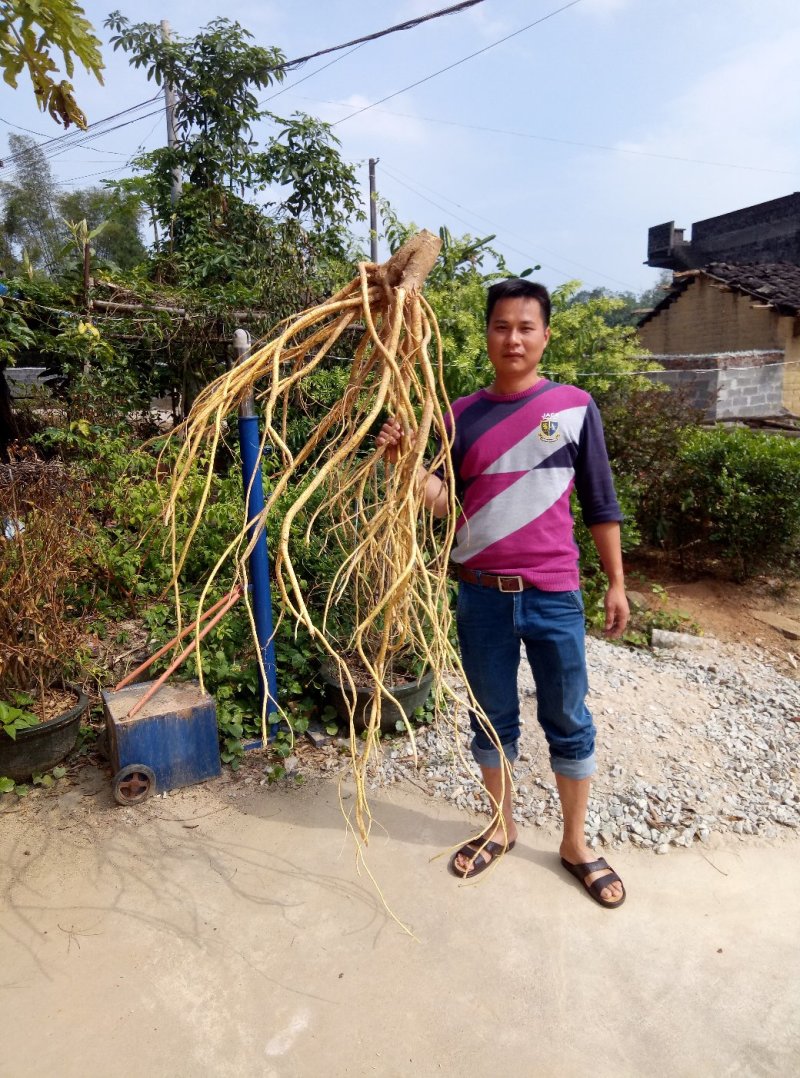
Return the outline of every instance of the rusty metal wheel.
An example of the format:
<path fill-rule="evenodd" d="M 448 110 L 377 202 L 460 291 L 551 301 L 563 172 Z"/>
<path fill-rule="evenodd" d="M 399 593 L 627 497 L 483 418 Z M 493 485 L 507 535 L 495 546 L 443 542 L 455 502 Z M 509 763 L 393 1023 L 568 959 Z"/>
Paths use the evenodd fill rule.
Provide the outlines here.
<path fill-rule="evenodd" d="M 154 771 L 145 765 L 137 764 L 124 766 L 115 776 L 113 782 L 113 792 L 115 800 L 121 805 L 126 806 L 136 805 L 141 803 L 156 791 L 156 781 Z"/>

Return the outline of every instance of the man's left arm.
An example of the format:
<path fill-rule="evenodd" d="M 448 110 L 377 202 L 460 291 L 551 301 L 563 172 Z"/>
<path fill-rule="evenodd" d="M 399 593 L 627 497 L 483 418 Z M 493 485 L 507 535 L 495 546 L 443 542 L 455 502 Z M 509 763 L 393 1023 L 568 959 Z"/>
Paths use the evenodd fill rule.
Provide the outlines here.
<path fill-rule="evenodd" d="M 605 621 L 604 632 L 610 637 L 620 637 L 626 628 L 629 618 L 629 607 L 625 590 L 620 531 L 620 524 L 615 521 L 592 524 L 589 528 L 603 568 L 608 580 L 608 588 L 604 599 L 605 613 Z"/>

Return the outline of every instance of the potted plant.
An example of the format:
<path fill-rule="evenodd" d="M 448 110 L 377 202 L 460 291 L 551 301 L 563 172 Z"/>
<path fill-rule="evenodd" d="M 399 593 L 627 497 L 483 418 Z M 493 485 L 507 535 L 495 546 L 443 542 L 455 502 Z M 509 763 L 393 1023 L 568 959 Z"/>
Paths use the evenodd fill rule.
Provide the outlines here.
<path fill-rule="evenodd" d="M 89 705 L 83 690 L 65 678 L 80 653 L 84 630 L 74 608 L 74 587 L 88 570 L 86 493 L 79 478 L 68 475 L 61 462 L 45 462 L 32 455 L 0 466 L 0 545 L 0 776 L 21 780 L 57 765 L 76 744 L 81 717 Z"/>
<path fill-rule="evenodd" d="M 426 632 L 425 625 L 416 625 L 414 632 L 395 609 L 384 609 L 375 614 L 372 582 L 368 575 L 357 581 L 351 578 L 347 587 L 337 591 L 334 582 L 341 576 L 341 564 L 332 580 L 324 581 L 322 589 L 328 599 L 319 619 L 323 634 L 330 647 L 321 661 L 320 672 L 327 698 L 341 721 L 347 724 L 352 720 L 356 730 L 366 729 L 376 705 L 376 697 L 380 697 L 379 729 L 384 733 L 400 730 L 427 701 L 433 684 L 434 673 L 420 639 Z M 379 665 L 383 671 L 382 688 L 377 690 L 375 672 Z M 387 619 L 392 628 L 391 634 L 384 631 Z"/>

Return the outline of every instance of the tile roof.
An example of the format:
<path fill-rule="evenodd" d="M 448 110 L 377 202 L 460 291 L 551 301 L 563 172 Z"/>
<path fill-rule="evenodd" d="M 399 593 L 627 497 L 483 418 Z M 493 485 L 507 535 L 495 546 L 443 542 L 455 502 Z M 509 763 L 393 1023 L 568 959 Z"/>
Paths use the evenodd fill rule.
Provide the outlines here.
<path fill-rule="evenodd" d="M 700 269 L 686 271 L 675 275 L 670 292 L 637 323 L 641 326 L 667 309 L 701 274 L 721 283 L 733 290 L 750 296 L 764 304 L 771 306 L 781 315 L 800 315 L 800 266 L 786 262 L 756 263 L 752 262 L 742 263 L 712 262 Z"/>
<path fill-rule="evenodd" d="M 735 263 L 714 262 L 704 267 L 702 272 L 715 279 L 723 282 L 735 290 L 746 293 L 774 307 L 782 314 L 797 314 L 800 310 L 800 266 L 786 262 L 760 263 Z"/>

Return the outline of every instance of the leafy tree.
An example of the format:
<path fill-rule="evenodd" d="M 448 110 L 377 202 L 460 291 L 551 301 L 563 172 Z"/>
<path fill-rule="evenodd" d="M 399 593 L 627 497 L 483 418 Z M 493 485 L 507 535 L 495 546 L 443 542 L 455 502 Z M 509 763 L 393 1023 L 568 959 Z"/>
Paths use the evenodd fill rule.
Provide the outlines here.
<path fill-rule="evenodd" d="M 594 301 L 613 300 L 614 306 L 605 307 L 603 317 L 610 326 L 636 326 L 643 311 L 649 310 L 662 300 L 671 280 L 670 271 L 663 271 L 656 285 L 639 293 L 628 291 L 618 292 L 602 287 L 598 287 L 591 290 L 583 289 L 574 292 L 570 298 L 570 303 L 589 303 Z"/>
<path fill-rule="evenodd" d="M 92 246 L 97 258 L 124 271 L 132 269 L 146 259 L 147 251 L 140 234 L 140 225 L 144 211 L 140 201 L 134 196 L 126 196 L 122 192 L 96 187 L 90 187 L 73 191 L 60 196 L 58 200 L 59 212 L 66 222 L 86 221 L 89 231 L 97 232 L 92 241 Z"/>
<path fill-rule="evenodd" d="M 0 201 L 2 205 L 0 228 L 4 249 L 0 252 L 1 264 L 7 273 L 13 273 L 20 267 L 26 255 L 30 266 L 53 276 L 66 269 L 65 247 L 70 234 L 67 222 L 86 221 L 89 231 L 94 231 L 93 248 L 98 257 L 122 269 L 130 269 L 143 259 L 146 252 L 139 233 L 139 223 L 143 210 L 135 196 L 95 187 L 64 193 L 59 192 L 46 157 L 38 143 L 31 137 L 13 134 L 8 137 L 11 150 L 18 162 L 15 180 L 0 182 Z"/>
<path fill-rule="evenodd" d="M 176 90 L 174 120 L 177 144 L 142 156 L 135 163 L 144 175 L 136 181 L 164 236 L 160 271 L 165 280 L 182 280 L 202 288 L 239 282 L 250 288 L 257 286 L 252 271 L 272 247 L 285 253 L 299 244 L 297 227 L 281 228 L 283 221 L 302 226 L 314 237 L 300 243 L 306 263 L 310 248 L 341 257 L 345 249 L 345 223 L 360 212 L 354 170 L 340 159 L 338 143 L 329 126 L 302 114 L 284 120 L 261 108 L 255 92 L 284 79 L 281 50 L 250 45 L 251 35 L 237 23 L 219 17 L 193 38 L 163 40 L 158 26 L 148 23 L 132 24 L 116 11 L 105 23 L 113 30 L 112 45 L 129 53 L 134 66 L 147 68 L 148 76 L 160 84 L 167 82 Z M 273 185 L 289 187 L 285 201 L 260 208 L 245 196 L 266 191 Z M 254 124 L 267 119 L 281 127 L 264 150 L 259 150 L 253 131 Z M 173 182 L 177 172 L 182 178 L 179 202 L 173 206 Z M 120 186 L 132 189 L 124 180 Z"/>
<path fill-rule="evenodd" d="M 49 165 L 43 152 L 34 139 L 23 135 L 9 134 L 9 145 L 16 162 L 16 178 L 12 181 L 0 181 L 0 198 L 3 204 L 2 229 L 9 252 L 15 253 L 17 264 L 21 260 L 22 252 L 26 252 L 32 266 L 54 274 L 58 265 L 58 252 L 66 237 L 60 224 L 57 209 L 58 192 Z M 14 267 L 6 265 L 6 271 L 10 272 Z"/>
<path fill-rule="evenodd" d="M 66 74 L 72 78 L 76 59 L 102 84 L 103 63 L 100 51 L 100 44 L 81 6 L 71 0 L 0 0 L 0 66 L 5 83 L 16 89 L 19 74 L 26 68 L 31 79 L 38 107 L 67 129 L 72 122 L 82 129 L 87 127 L 86 117 L 74 97 L 74 88 L 68 80 L 58 78 L 58 65 L 52 55 L 60 52 Z"/>
<path fill-rule="evenodd" d="M 624 379 L 626 385 L 639 387 L 650 383 L 637 372 L 660 369 L 660 365 L 646 359 L 633 326 L 612 324 L 608 319 L 619 306 L 619 300 L 602 296 L 583 302 L 575 302 L 574 297 L 578 290 L 578 282 L 570 282 L 552 291 L 551 339 L 542 362 L 542 372 L 556 380 L 576 384 L 593 393 L 606 390 L 619 379 Z"/>

